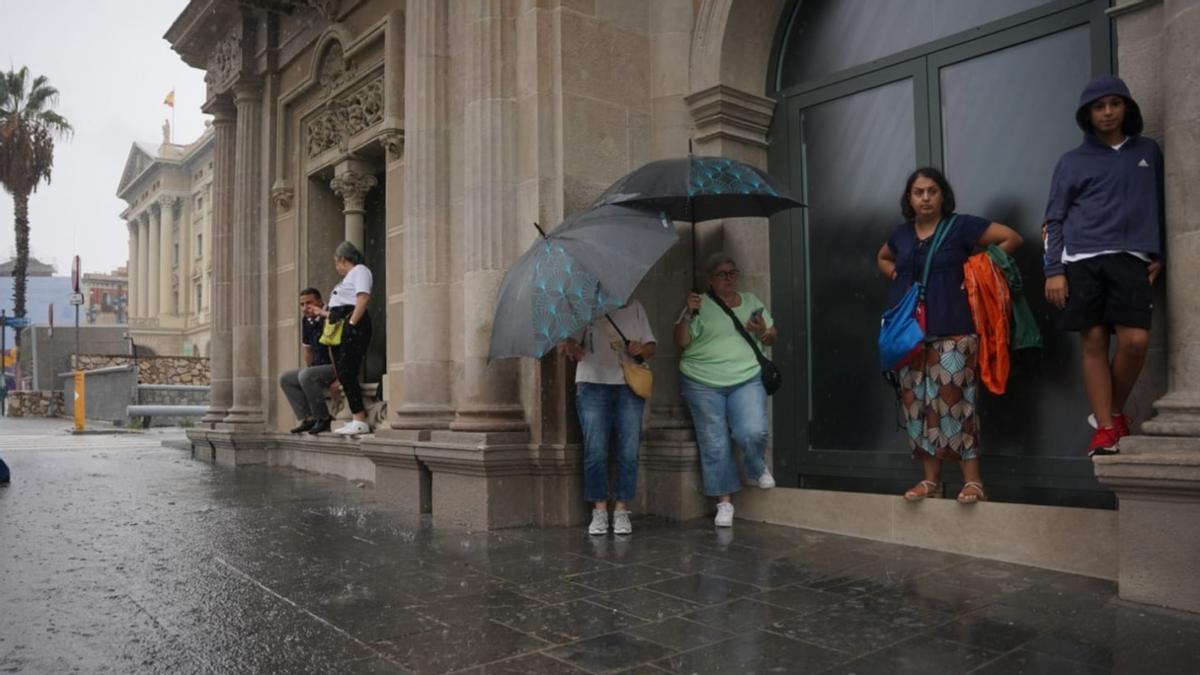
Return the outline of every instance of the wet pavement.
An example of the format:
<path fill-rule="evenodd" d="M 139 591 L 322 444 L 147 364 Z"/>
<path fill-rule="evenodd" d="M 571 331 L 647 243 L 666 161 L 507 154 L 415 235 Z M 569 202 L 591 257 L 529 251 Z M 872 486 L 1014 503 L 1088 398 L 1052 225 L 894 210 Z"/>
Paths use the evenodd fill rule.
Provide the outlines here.
<path fill-rule="evenodd" d="M 0 672 L 341 673 L 602 673 L 761 673 L 1200 673 L 1200 617 L 1121 603 L 1111 582 L 859 539 L 738 521 L 732 531 L 714 531 L 709 520 L 678 523 L 640 518 L 631 537 L 589 537 L 582 528 L 475 533 L 437 528 L 388 506 L 367 486 L 291 470 L 256 467 L 233 471 L 193 461 L 183 451 L 159 445 L 181 434 L 69 437 L 63 421 L 0 420 L 0 455 L 13 467 L 14 485 L 0 489 Z"/>

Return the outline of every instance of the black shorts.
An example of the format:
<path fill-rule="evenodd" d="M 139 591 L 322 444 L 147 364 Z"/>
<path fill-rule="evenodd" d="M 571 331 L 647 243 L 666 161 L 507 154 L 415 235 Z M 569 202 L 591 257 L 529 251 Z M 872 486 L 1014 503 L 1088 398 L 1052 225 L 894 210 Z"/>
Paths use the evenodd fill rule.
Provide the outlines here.
<path fill-rule="evenodd" d="M 1067 264 L 1068 300 L 1065 308 L 1059 316 L 1059 325 L 1063 330 L 1076 331 L 1099 325 L 1111 325 L 1150 329 L 1153 305 L 1153 292 L 1148 276 L 1148 263 L 1131 254 L 1117 253 L 1089 258 Z"/>

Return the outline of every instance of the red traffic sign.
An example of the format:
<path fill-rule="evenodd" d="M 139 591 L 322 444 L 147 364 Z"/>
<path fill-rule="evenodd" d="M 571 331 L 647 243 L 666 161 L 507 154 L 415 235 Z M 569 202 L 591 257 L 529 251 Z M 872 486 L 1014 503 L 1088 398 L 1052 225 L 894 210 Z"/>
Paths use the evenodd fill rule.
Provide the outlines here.
<path fill-rule="evenodd" d="M 76 255 L 73 260 L 72 271 L 72 288 L 75 293 L 80 293 L 81 269 L 81 263 L 80 256 Z"/>

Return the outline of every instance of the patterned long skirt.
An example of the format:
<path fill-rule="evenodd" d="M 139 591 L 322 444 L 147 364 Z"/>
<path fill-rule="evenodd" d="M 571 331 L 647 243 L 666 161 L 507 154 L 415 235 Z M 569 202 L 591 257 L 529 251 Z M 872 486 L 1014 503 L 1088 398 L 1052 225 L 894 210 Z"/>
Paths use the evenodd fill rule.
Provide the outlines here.
<path fill-rule="evenodd" d="M 967 460 L 979 458 L 979 431 L 976 414 L 978 337 L 974 335 L 960 336 L 933 336 L 926 341 L 924 356 L 899 370 L 900 402 L 910 448 L 915 458 L 934 456 L 940 459 Z"/>

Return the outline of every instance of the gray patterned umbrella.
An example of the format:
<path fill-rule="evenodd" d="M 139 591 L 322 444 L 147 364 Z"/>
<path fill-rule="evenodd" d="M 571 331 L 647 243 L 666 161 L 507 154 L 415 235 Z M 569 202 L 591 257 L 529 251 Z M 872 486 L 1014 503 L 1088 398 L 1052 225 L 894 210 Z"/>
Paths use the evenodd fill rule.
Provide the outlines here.
<path fill-rule="evenodd" d="M 595 319 L 624 305 L 633 291 L 651 267 L 678 239 L 674 225 L 666 215 L 617 205 L 607 205 L 594 208 L 571 217 L 547 234 L 543 234 L 508 270 L 500 288 L 492 331 L 489 359 L 522 356 L 539 358 L 560 342 Z"/>

